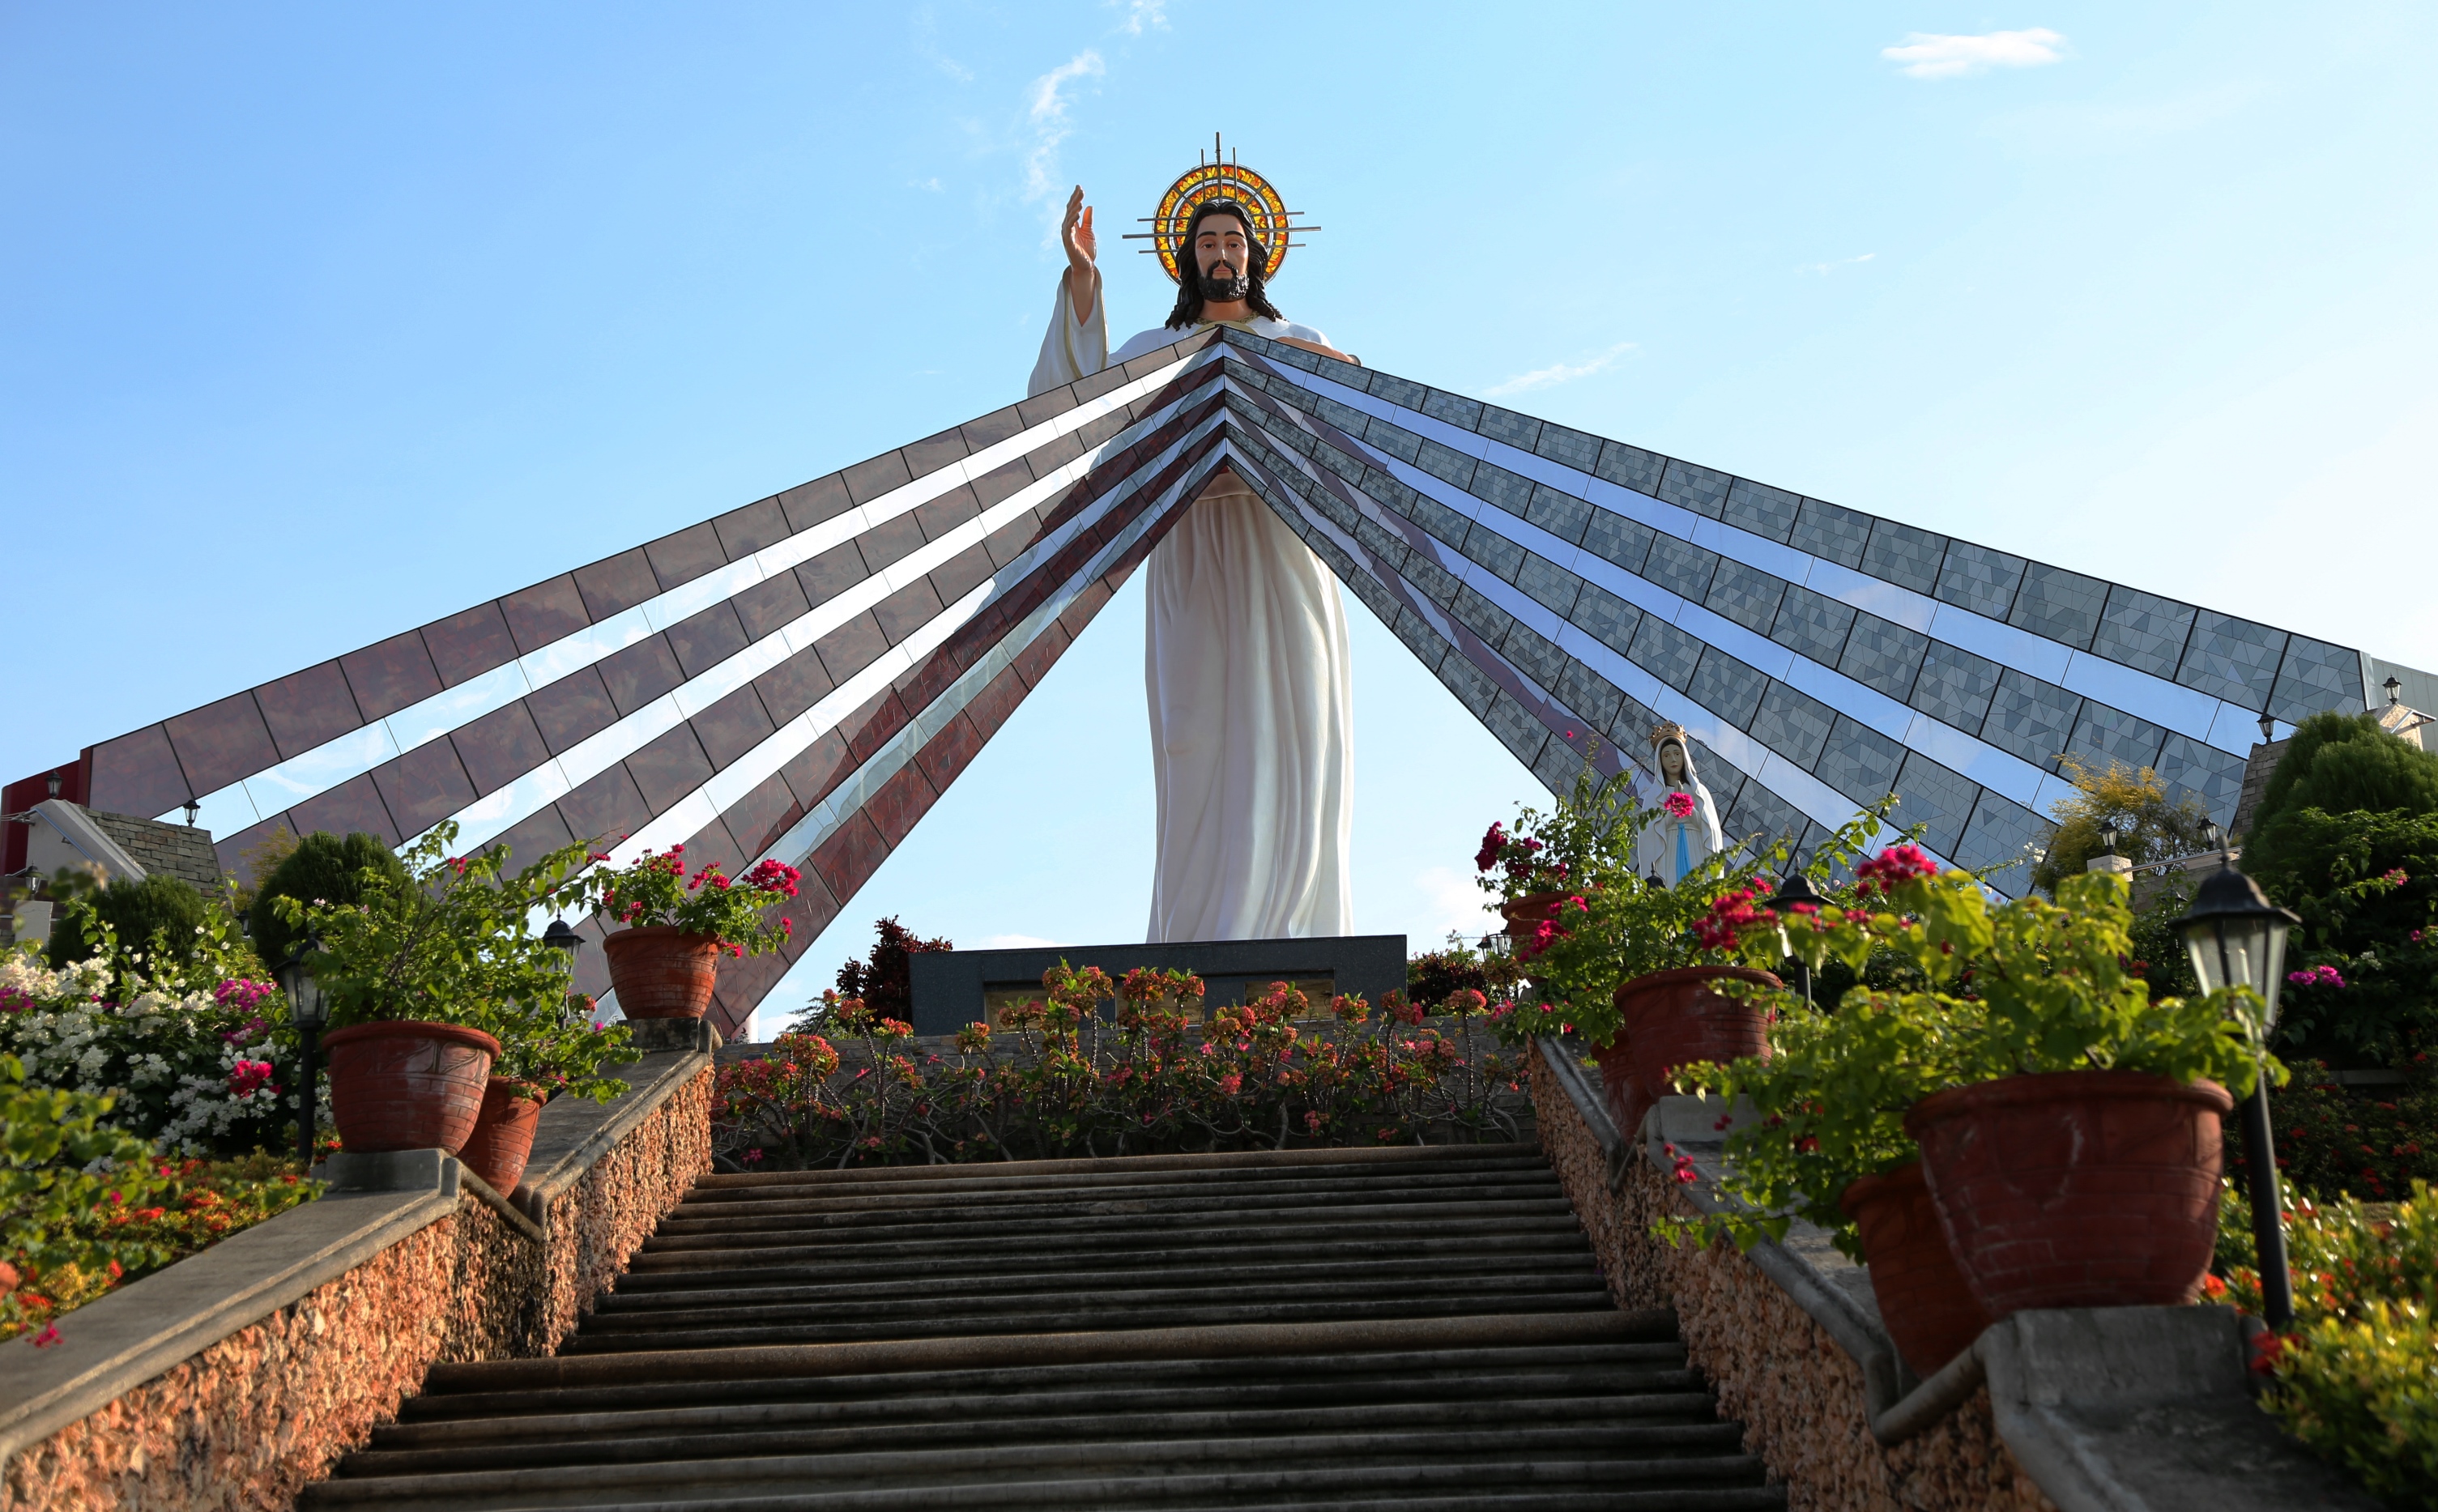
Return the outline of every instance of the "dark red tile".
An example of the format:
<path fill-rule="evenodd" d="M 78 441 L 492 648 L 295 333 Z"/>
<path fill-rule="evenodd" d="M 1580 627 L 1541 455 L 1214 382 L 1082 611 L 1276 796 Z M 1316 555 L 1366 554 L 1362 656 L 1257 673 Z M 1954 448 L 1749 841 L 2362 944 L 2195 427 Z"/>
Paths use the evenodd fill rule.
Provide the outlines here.
<path fill-rule="evenodd" d="M 909 724 L 910 715 L 893 688 L 885 691 L 855 716 L 841 726 L 848 733 L 847 747 L 850 757 L 858 764 L 867 760 Z"/>
<path fill-rule="evenodd" d="M 112 740 L 93 749 L 90 807 L 105 812 L 152 818 L 179 807 L 193 796 L 163 728 L 155 725 Z"/>
<path fill-rule="evenodd" d="M 919 506 L 911 512 L 927 540 L 936 540 L 980 514 L 982 507 L 969 487 L 961 485 Z"/>
<path fill-rule="evenodd" d="M 796 566 L 795 574 L 810 604 L 817 606 L 865 580 L 871 574 L 856 542 L 849 540 Z"/>
<path fill-rule="evenodd" d="M 222 874 L 236 876 L 250 883 L 257 883 L 260 879 L 254 875 L 254 867 L 247 853 L 287 828 L 284 816 L 275 816 L 232 835 L 216 837 L 214 843 L 216 859 Z"/>
<path fill-rule="evenodd" d="M 646 544 L 645 549 L 662 590 L 673 589 L 727 564 L 716 532 L 708 520 Z"/>
<path fill-rule="evenodd" d="M 862 559 L 871 571 L 877 572 L 926 543 L 914 514 L 910 512 L 879 523 L 856 538 Z"/>
<path fill-rule="evenodd" d="M 521 700 L 490 712 L 453 732 L 450 738 L 477 796 L 493 792 L 543 765 L 552 754 L 526 702 Z"/>
<path fill-rule="evenodd" d="M 1046 477 L 1060 466 L 1081 455 L 1085 448 L 1075 432 L 1069 432 L 1045 442 L 1027 454 L 1026 461 L 1037 478 Z"/>
<path fill-rule="evenodd" d="M 943 607 L 939 595 L 928 578 L 918 579 L 882 600 L 871 612 L 892 646 L 917 631 L 939 614 Z"/>
<path fill-rule="evenodd" d="M 784 724 L 795 718 L 827 693 L 833 685 L 815 648 L 808 647 L 755 679 L 753 685 L 773 723 Z"/>
<path fill-rule="evenodd" d="M 594 624 L 656 596 L 661 589 L 644 548 L 639 547 L 577 570 L 573 575 L 583 603 Z"/>
<path fill-rule="evenodd" d="M 652 814 L 664 812 L 712 775 L 714 769 L 690 725 L 680 725 L 659 736 L 626 759 L 626 765 Z"/>
<path fill-rule="evenodd" d="M 958 430 L 950 430 L 904 448 L 904 455 L 913 477 L 922 477 L 963 459 L 968 452 L 967 443 Z"/>
<path fill-rule="evenodd" d="M 984 545 L 978 542 L 932 571 L 930 581 L 943 605 L 956 603 L 991 577 L 996 569 Z"/>
<path fill-rule="evenodd" d="M 251 692 L 238 694 L 168 720 L 164 727 L 189 784 L 196 794 L 207 794 L 277 763 L 280 758 L 261 712 Z"/>
<path fill-rule="evenodd" d="M 934 791 L 945 793 L 979 752 L 988 737 L 962 712 L 928 742 L 918 754 L 917 763 Z"/>
<path fill-rule="evenodd" d="M 519 651 L 499 603 L 486 603 L 423 626 L 425 645 L 445 686 L 453 686 L 515 659 Z"/>
<path fill-rule="evenodd" d="M 772 733 L 776 727 L 750 684 L 728 694 L 691 720 L 704 750 L 715 769 L 724 769 Z"/>
<path fill-rule="evenodd" d="M 354 833 L 368 833 L 395 848 L 402 839 L 382 800 L 371 773 L 363 773 L 336 787 L 292 807 L 286 816 L 291 831 L 300 836 L 315 833 L 327 833 L 342 836 Z"/>
<path fill-rule="evenodd" d="M 729 808 L 723 817 L 741 846 L 756 856 L 770 846 L 805 812 L 805 806 L 796 801 L 782 774 L 774 773 Z"/>
<path fill-rule="evenodd" d="M 535 692 L 524 700 L 551 753 L 560 754 L 615 721 L 618 714 L 596 666 L 581 668 Z"/>
<path fill-rule="evenodd" d="M 574 837 L 556 805 L 547 805 L 520 822 L 492 843 L 507 845 L 510 853 L 504 868 L 505 874 L 512 875 L 556 851 L 574 842 Z M 592 949 L 579 953 L 579 989 L 581 985 L 582 956 L 600 956 L 596 941 Z"/>
<path fill-rule="evenodd" d="M 814 852 L 807 870 L 819 878 L 834 898 L 850 900 L 886 857 L 891 847 L 882 838 L 870 817 L 859 810 Z"/>
<path fill-rule="evenodd" d="M 341 665 L 360 711 L 367 721 L 377 720 L 441 691 L 442 685 L 418 632 L 410 631 L 340 658 Z"/>
<path fill-rule="evenodd" d="M 730 562 L 740 559 L 786 537 L 791 533 L 778 498 L 774 496 L 714 519 L 713 523 L 721 547 Z"/>
<path fill-rule="evenodd" d="M 750 862 L 723 821 L 716 817 L 710 823 L 683 841 L 683 859 L 690 877 L 715 867 L 732 880 L 740 875 Z M 720 975 L 725 978 L 733 960 L 722 963 Z"/>
<path fill-rule="evenodd" d="M 994 735 L 1029 694 L 1029 686 L 1015 666 L 998 674 L 967 705 L 964 716 L 985 740 Z"/>
<path fill-rule="evenodd" d="M 832 474 L 807 483 L 782 494 L 779 501 L 792 532 L 800 532 L 854 507 L 855 501 L 849 497 L 841 475 Z"/>
<path fill-rule="evenodd" d="M 1029 428 L 1052 418 L 1074 407 L 1075 399 L 1068 389 L 1059 387 L 1031 397 L 1016 406 L 1023 427 Z"/>
<path fill-rule="evenodd" d="M 434 740 L 376 768 L 372 774 L 392 819 L 405 835 L 415 835 L 470 803 L 477 794 L 449 739 Z"/>
<path fill-rule="evenodd" d="M 1086 586 L 1060 616 L 1058 621 L 1068 631 L 1070 637 L 1078 635 L 1089 624 L 1111 595 L 1111 591 L 1105 584 L 1096 581 Z"/>
<path fill-rule="evenodd" d="M 817 642 L 815 648 L 833 683 L 842 682 L 866 667 L 887 649 L 890 642 L 872 614 L 868 612 L 857 616 Z"/>
<path fill-rule="evenodd" d="M 626 648 L 597 664 L 601 679 L 620 715 L 630 713 L 662 695 L 684 680 L 681 669 L 664 636 L 656 635 Z"/>
<path fill-rule="evenodd" d="M 1016 659 L 1013 669 L 1020 675 L 1029 688 L 1036 687 L 1072 640 L 1061 624 L 1051 623 Z"/>
<path fill-rule="evenodd" d="M 516 592 L 499 602 L 515 642 L 521 652 L 530 652 L 587 627 L 592 622 L 574 574 L 564 574 Z"/>
<path fill-rule="evenodd" d="M 1034 477 L 1020 457 L 997 468 L 967 485 L 980 506 L 987 508 L 998 504 L 1031 484 Z"/>
<path fill-rule="evenodd" d="M 781 772 L 796 802 L 807 810 L 821 802 L 852 768 L 843 733 L 832 729 L 788 763 Z"/>
<path fill-rule="evenodd" d="M 281 758 L 288 759 L 361 727 L 364 723 L 337 661 L 331 659 L 255 689 L 256 696 Z"/>
<path fill-rule="evenodd" d="M 938 797 L 917 765 L 910 763 L 885 782 L 867 803 L 867 810 L 886 845 L 893 851 Z"/>
<path fill-rule="evenodd" d="M 1039 536 L 1040 520 L 1036 512 L 1028 511 L 1012 519 L 984 538 L 983 546 L 995 568 L 1004 568 L 1025 551 Z"/>
<path fill-rule="evenodd" d="M 840 906 L 820 876 L 808 868 L 800 879 L 798 896 L 782 904 L 777 912 L 793 924 L 788 942 L 784 951 L 791 962 L 805 951 L 839 912 Z"/>
<path fill-rule="evenodd" d="M 902 700 L 910 711 L 923 711 L 945 692 L 959 675 L 959 670 L 951 659 L 943 652 L 935 652 L 894 681 Z"/>
<path fill-rule="evenodd" d="M 841 475 L 850 497 L 858 504 L 865 503 L 910 481 L 912 476 L 901 452 L 892 451 L 844 469 Z"/>
<path fill-rule="evenodd" d="M 1016 406 L 1012 405 L 960 427 L 960 433 L 971 451 L 978 451 L 1018 434 L 1027 425 L 1020 417 Z"/>
<path fill-rule="evenodd" d="M 573 836 L 592 842 L 599 850 L 609 851 L 648 821 L 652 813 L 623 764 L 611 765 L 558 800 L 557 806 Z"/>
<path fill-rule="evenodd" d="M 806 612 L 810 604 L 794 571 L 784 571 L 738 593 L 731 602 L 750 640 L 758 641 L 776 632 Z"/>
<path fill-rule="evenodd" d="M 690 679 L 742 650 L 750 642 L 733 607 L 724 600 L 698 612 L 668 629 L 665 636 L 683 674 Z"/>

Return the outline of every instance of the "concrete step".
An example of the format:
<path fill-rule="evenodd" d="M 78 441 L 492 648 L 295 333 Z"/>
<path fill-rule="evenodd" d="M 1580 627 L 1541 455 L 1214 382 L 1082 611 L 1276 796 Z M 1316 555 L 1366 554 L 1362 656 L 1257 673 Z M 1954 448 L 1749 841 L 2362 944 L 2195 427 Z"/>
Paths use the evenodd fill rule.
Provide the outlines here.
<path fill-rule="evenodd" d="M 691 1216 L 725 1209 L 819 1204 L 843 1211 L 862 1206 L 986 1202 L 1014 1203 L 1047 1195 L 1075 1200 L 1122 1200 L 1144 1197 L 1260 1195 L 1283 1190 L 1357 1192 L 1387 1190 L 1476 1192 L 1509 1187 L 1542 1189 L 1557 1186 L 1554 1171 L 1538 1162 L 1404 1169 L 1373 1175 L 1324 1167 L 1274 1177 L 1257 1171 L 1211 1170 L 1159 1177 L 1109 1173 L 1082 1176 L 1011 1176 L 1006 1178 L 823 1187 L 783 1182 L 692 1190 L 675 1212 Z"/>
<path fill-rule="evenodd" d="M 1238 1263 L 1213 1258 L 1208 1251 L 1173 1251 L 1108 1257 L 1108 1268 L 1079 1269 L 1069 1257 L 1045 1257 L 1042 1268 L 1010 1269 L 1005 1260 L 960 1264 L 956 1257 L 934 1257 L 911 1277 L 901 1264 L 796 1266 L 769 1270 L 676 1271 L 629 1274 L 596 1305 L 601 1313 L 658 1305 L 658 1298 L 698 1296 L 763 1305 L 796 1300 L 865 1301 L 908 1296 L 969 1295 L 1077 1288 L 1085 1273 L 1091 1287 L 1115 1289 L 1172 1283 L 1183 1275 L 1209 1285 L 1261 1285 L 1280 1287 L 1342 1279 L 1350 1274 L 1347 1258 L 1361 1258 L 1361 1274 L 1382 1283 L 1444 1278 L 1452 1274 L 1498 1275 L 1505 1285 L 1531 1276 L 1595 1275 L 1595 1263 L 1574 1243 L 1505 1254 L 1479 1269 L 1456 1272 L 1442 1257 L 1391 1257 L 1377 1256 Z"/>
<path fill-rule="evenodd" d="M 1468 1220 L 1573 1215 L 1562 1190 L 1532 1194 L 1421 1200 L 1402 1190 L 1366 1195 L 1284 1193 L 1263 1199 L 1212 1198 L 1065 1203 L 1047 1199 L 1006 1205 L 897 1206 L 829 1212 L 821 1204 L 788 1204 L 790 1210 L 768 1213 L 751 1209 L 698 1219 L 672 1215 L 656 1229 L 656 1245 L 683 1237 L 760 1237 L 779 1234 L 911 1230 L 938 1233 L 1022 1225 L 1033 1230 L 1207 1225 L 1223 1218 L 1244 1225 L 1345 1222 L 1433 1222 L 1459 1213 Z"/>
<path fill-rule="evenodd" d="M 1487 1278 L 1445 1274 L 1350 1275 L 1340 1267 L 1208 1268 L 1186 1266 L 1095 1274 L 1088 1288 L 1079 1288 L 1071 1275 L 1036 1272 L 1009 1275 L 980 1275 L 949 1287 L 929 1276 L 918 1281 L 758 1288 L 750 1293 L 752 1316 L 772 1321 L 795 1321 L 850 1305 L 864 1314 L 980 1312 L 1073 1299 L 1082 1294 L 1124 1298 L 1132 1303 L 1306 1301 L 1341 1297 L 1376 1300 L 1408 1296 L 1474 1295 L 1488 1288 L 1508 1292 L 1606 1292 L 1594 1267 L 1580 1257 L 1554 1257 L 1546 1266 Z M 602 1298 L 589 1326 L 619 1327 L 637 1318 L 703 1324 L 736 1316 L 738 1293 L 719 1289 L 662 1289 L 610 1294 Z M 1262 1273 L 1266 1270 L 1297 1273 L 1290 1277 Z"/>
<path fill-rule="evenodd" d="M 800 1252 L 783 1248 L 698 1248 L 639 1251 L 618 1287 L 711 1284 L 699 1278 L 714 1275 L 736 1277 L 739 1287 L 754 1276 L 850 1279 L 928 1274 L 936 1266 L 945 1277 L 975 1274 L 996 1267 L 1066 1266 L 1077 1273 L 1211 1260 L 1215 1249 L 1205 1232 L 1201 1243 L 1192 1233 L 1142 1239 L 1116 1236 L 1097 1246 L 1074 1239 L 1051 1242 L 1018 1234 L 969 1239 L 948 1253 L 930 1243 L 857 1244 L 851 1247 L 809 1246 Z M 1523 1257 L 1560 1254 L 1580 1257 L 1589 1254 L 1579 1224 L 1538 1222 L 1519 1231 L 1512 1225 L 1491 1225 L 1476 1233 L 1448 1234 L 1443 1224 L 1417 1235 L 1410 1229 L 1338 1239 L 1295 1228 L 1226 1245 L 1224 1253 L 1240 1263 L 1329 1262 L 1368 1265 L 1387 1260 L 1421 1259 L 1493 1275 Z"/>
<path fill-rule="evenodd" d="M 1405 1205 L 1324 1207 L 1276 1214 L 1138 1214 L 1029 1218 L 996 1222 L 925 1222 L 741 1228 L 731 1233 L 655 1234 L 640 1254 L 713 1250 L 827 1249 L 847 1245 L 895 1243 L 945 1247 L 1009 1237 L 1013 1227 L 1030 1246 L 1042 1247 L 1051 1239 L 1109 1248 L 1158 1239 L 1166 1244 L 1229 1245 L 1303 1238 L 1315 1240 L 1349 1239 L 1393 1239 L 1431 1233 L 1451 1237 L 1531 1232 L 1564 1233 L 1579 1231 L 1579 1222 L 1563 1199 L 1541 1203 L 1484 1204 L 1435 1215 Z"/>
<path fill-rule="evenodd" d="M 1489 1167 L 1503 1163 L 1511 1169 L 1546 1168 L 1546 1158 L 1535 1144 L 1325 1149 L 985 1162 L 935 1166 L 889 1166 L 830 1170 L 711 1173 L 698 1179 L 694 1194 L 775 1186 L 842 1187 L 979 1182 L 1054 1176 L 1138 1181 L 1153 1176 L 1191 1179 L 1197 1172 L 1286 1171 L 1331 1166 L 1378 1171 L 1387 1180 L 1398 1169 Z"/>

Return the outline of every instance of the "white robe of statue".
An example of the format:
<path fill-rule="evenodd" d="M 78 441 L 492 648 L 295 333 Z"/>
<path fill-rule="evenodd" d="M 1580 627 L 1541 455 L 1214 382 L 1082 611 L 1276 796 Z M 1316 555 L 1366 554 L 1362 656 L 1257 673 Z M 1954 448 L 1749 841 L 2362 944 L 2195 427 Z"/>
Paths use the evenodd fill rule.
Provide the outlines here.
<path fill-rule="evenodd" d="M 1670 793 L 1688 793 L 1694 800 L 1694 813 L 1681 818 L 1660 810 L 1637 838 L 1637 869 L 1646 876 L 1655 873 L 1670 888 L 1709 856 L 1724 849 L 1722 826 L 1712 796 L 1701 782 L 1684 745 L 1671 737 L 1662 742 L 1656 753 L 1661 775 L 1659 799 L 1662 806 Z"/>
<path fill-rule="evenodd" d="M 1338 936 L 1352 932 L 1350 895 L 1352 714 L 1348 635 L 1338 585 L 1329 570 L 1259 497 L 1223 470 L 1152 552 L 1146 566 L 1146 684 L 1157 804 L 1156 873 L 1147 939 L 1151 942 Z M 1086 322 L 1075 321 L 1063 270 L 1051 319 L 1028 391 L 1035 395 L 1185 339 L 1199 329 L 1144 331 L 1109 354 L 1102 297 Z M 1309 326 L 1258 318 L 1242 325 L 1257 335 L 1327 342 Z"/>

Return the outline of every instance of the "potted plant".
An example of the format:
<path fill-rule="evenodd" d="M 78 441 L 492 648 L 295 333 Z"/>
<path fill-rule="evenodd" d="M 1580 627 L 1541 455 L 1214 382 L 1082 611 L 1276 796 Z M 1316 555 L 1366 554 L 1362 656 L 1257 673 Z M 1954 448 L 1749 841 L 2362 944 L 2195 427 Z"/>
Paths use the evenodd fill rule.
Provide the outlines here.
<path fill-rule="evenodd" d="M 621 926 L 606 936 L 603 945 L 619 1010 L 627 1019 L 700 1018 L 711 1004 L 719 955 L 761 954 L 786 941 L 793 925 L 784 917 L 772 923 L 761 917 L 766 908 L 797 895 L 800 871 L 780 862 L 766 859 L 738 879 L 729 879 L 716 862 L 688 876 L 680 844 L 663 853 L 645 852 L 627 866 L 589 878 L 603 913 Z"/>
<path fill-rule="evenodd" d="M 534 1011 L 521 1005 L 559 1002 L 566 982 L 563 959 L 530 926 L 534 913 L 582 897 L 574 874 L 586 861 L 582 846 L 566 847 L 503 881 L 507 848 L 497 845 L 468 857 L 450 854 L 457 826 L 444 821 L 403 853 L 404 880 L 366 867 L 360 902 L 339 905 L 278 898 L 281 917 L 310 939 L 309 964 L 327 999 L 330 1031 L 324 1035 L 333 1115 L 344 1149 L 358 1153 L 433 1148 L 459 1152 L 472 1134 L 495 1060 L 531 1030 Z"/>
<path fill-rule="evenodd" d="M 1588 761 L 1572 792 L 1546 814 L 1528 806 L 1521 807 L 1512 833 L 1501 821 L 1491 824 L 1475 857 L 1478 885 L 1496 899 L 1518 960 L 1530 960 L 1551 937 L 1550 923 L 1566 899 L 1596 875 L 1633 874 L 1634 840 L 1651 818 L 1639 806 L 1627 770 L 1601 780 Z"/>
<path fill-rule="evenodd" d="M 601 1073 L 604 1066 L 639 1059 L 625 1025 L 593 1022 L 594 1001 L 587 994 L 572 993 L 554 1010 L 539 1003 L 502 1029 L 503 1049 L 486 1082 L 475 1128 L 459 1154 L 466 1165 L 503 1196 L 515 1190 L 528 1160 L 543 1105 L 560 1096 L 587 1097 L 605 1103 L 628 1089 L 626 1081 Z"/>
<path fill-rule="evenodd" d="M 2123 880 L 2099 872 L 2060 881 L 2056 901 L 2032 896 L 1995 905 L 1970 872 L 1939 870 L 1909 845 L 1865 864 L 1860 896 L 1785 920 L 1761 907 L 1728 923 L 1748 959 L 1792 954 L 1816 969 L 1833 958 L 1858 971 L 1874 949 L 1895 949 L 1929 982 L 1922 992 L 1847 993 L 1857 1025 L 1820 1035 L 1851 1042 L 1842 1060 L 1821 1061 L 1808 1088 L 1755 1063 L 1699 1074 L 1711 1086 L 1779 1107 L 1778 1120 L 1735 1131 L 1729 1156 L 1757 1173 L 1740 1194 L 1758 1203 L 1796 1200 L 1819 1219 L 1832 1197 L 1844 1210 L 1900 1200 L 1896 1182 L 1834 1191 L 1839 1179 L 1894 1175 L 1903 1154 L 1886 1122 L 1901 1102 L 1901 1130 L 1919 1148 L 1923 1183 L 1966 1283 L 1991 1320 L 2026 1308 L 2177 1304 L 2194 1299 L 2213 1252 L 2224 1115 L 2264 1069 L 2260 1005 L 2247 988 L 2154 1002 L 2131 965 L 2131 916 Z M 1869 1138 L 1797 1179 L 1804 1139 L 1825 1147 L 1846 1127 L 1867 1128 Z M 1815 1031 L 1788 1025 L 1779 1039 L 1794 1046 Z"/>

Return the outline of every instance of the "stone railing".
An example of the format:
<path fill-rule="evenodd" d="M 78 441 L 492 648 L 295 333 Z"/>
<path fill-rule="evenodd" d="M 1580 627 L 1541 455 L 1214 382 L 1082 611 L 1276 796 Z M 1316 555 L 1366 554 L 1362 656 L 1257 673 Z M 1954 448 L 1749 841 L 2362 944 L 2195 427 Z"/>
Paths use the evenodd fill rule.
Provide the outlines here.
<path fill-rule="evenodd" d="M 1555 1042 L 1543 1041 L 1529 1066 L 1540 1137 L 1597 1251 L 1620 1308 L 1673 1307 L 1692 1362 L 1714 1384 L 1723 1415 L 1747 1424 L 1747 1447 L 1786 1487 L 1790 1509 L 2121 1512 L 2148 1507 L 2376 1507 L 2358 1487 L 2282 1437 L 2251 1400 L 2240 1321 L 2226 1308 L 2131 1308 L 2018 1313 L 1989 1327 L 1974 1345 L 1926 1381 L 1914 1379 L 1888 1340 L 1864 1270 L 1844 1257 L 1818 1228 L 1796 1221 L 1782 1242 L 1762 1239 L 1748 1251 L 1668 1231 L 1671 1222 L 1718 1212 L 1723 1161 L 1719 1101 L 1664 1098 L 1633 1139 L 1619 1134 L 1593 1073 Z"/>
<path fill-rule="evenodd" d="M 544 1108 L 527 1173 L 511 1198 L 502 1198 L 441 1151 L 332 1159 L 327 1193 L 68 1314 L 57 1344 L 40 1350 L 24 1339 L 0 1347 L 0 1512 L 179 1512 L 195 1506 L 281 1506 L 395 1413 L 433 1363 L 544 1356 L 552 1352 L 710 1162 L 709 1121 L 716 1032 L 690 1023 L 635 1027 L 649 1054 L 622 1072 L 631 1090 L 607 1105 L 567 1099 Z"/>

